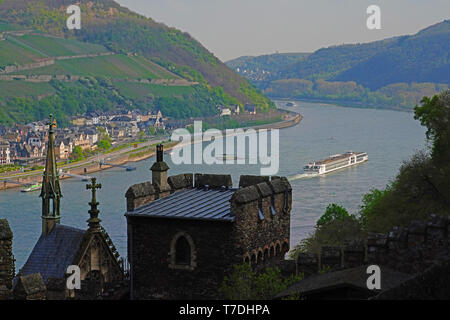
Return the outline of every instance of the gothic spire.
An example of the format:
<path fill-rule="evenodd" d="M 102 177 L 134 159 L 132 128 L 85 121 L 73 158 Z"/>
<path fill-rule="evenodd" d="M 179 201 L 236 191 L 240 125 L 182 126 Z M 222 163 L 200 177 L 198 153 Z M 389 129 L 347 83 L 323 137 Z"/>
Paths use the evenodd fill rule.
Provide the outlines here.
<path fill-rule="evenodd" d="M 46 161 L 43 176 L 42 187 L 40 196 L 42 199 L 42 204 L 43 234 L 48 234 L 56 223 L 60 223 L 60 198 L 62 197 L 59 179 L 59 175 L 56 164 L 54 128 L 56 125 L 56 121 L 51 114 L 50 117 L 47 151 Z"/>

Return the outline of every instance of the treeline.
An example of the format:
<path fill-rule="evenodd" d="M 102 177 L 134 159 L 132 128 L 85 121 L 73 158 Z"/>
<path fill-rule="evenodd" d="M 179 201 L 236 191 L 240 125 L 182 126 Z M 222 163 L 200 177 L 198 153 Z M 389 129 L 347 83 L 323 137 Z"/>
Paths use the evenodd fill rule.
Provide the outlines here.
<path fill-rule="evenodd" d="M 385 86 L 375 91 L 373 91 L 360 85 L 353 81 L 337 82 L 339 81 L 328 81 L 320 79 L 314 81 L 302 79 L 286 79 L 273 81 L 262 91 L 271 97 L 278 98 L 324 100 L 340 103 L 356 104 L 370 106 L 407 109 L 411 110 L 415 105 L 419 103 L 424 96 L 431 96 L 449 88 L 447 84 L 424 83 L 397 83 Z"/>
<path fill-rule="evenodd" d="M 60 126 L 67 126 L 72 116 L 98 110 L 107 111 L 123 108 L 131 110 L 136 109 L 143 111 L 150 111 L 160 109 L 164 115 L 177 119 L 187 119 L 193 117 L 203 117 L 218 114 L 217 105 L 239 104 L 237 100 L 227 95 L 221 87 L 211 88 L 204 85 L 194 86 L 193 92 L 189 94 L 159 97 L 153 95 L 152 99 L 143 100 L 126 97 L 119 91 L 109 79 L 89 77 L 73 83 L 52 80 L 49 84 L 56 89 L 56 93 L 41 99 L 34 97 L 28 97 L 0 98 L 0 124 L 11 126 L 17 123 L 26 123 L 46 118 L 51 113 L 57 117 Z"/>

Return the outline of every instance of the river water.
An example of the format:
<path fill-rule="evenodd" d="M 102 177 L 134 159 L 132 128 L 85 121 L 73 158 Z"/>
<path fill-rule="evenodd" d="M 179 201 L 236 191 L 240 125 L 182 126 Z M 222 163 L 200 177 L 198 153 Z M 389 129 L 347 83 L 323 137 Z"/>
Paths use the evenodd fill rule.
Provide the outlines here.
<path fill-rule="evenodd" d="M 335 203 L 345 206 L 350 213 L 357 213 L 363 195 L 373 188 L 382 188 L 394 177 L 402 162 L 407 159 L 417 150 L 425 148 L 425 129 L 414 119 L 412 113 L 384 110 L 349 108 L 313 103 L 297 102 L 297 106 L 289 108 L 302 114 L 304 119 L 297 126 L 280 130 L 279 152 L 280 156 L 280 169 L 278 175 L 290 177 L 293 190 L 293 208 L 291 214 L 291 243 L 292 247 L 313 230 L 316 221 L 329 203 Z M 94 173 L 103 187 L 97 195 L 102 223 L 110 235 L 122 257 L 126 257 L 126 248 L 125 191 L 133 184 L 150 180 L 151 176 L 150 167 L 156 159 L 152 158 L 133 164 L 137 170 L 129 172 L 118 168 Z M 16 260 L 16 270 L 22 267 L 40 235 L 41 229 L 41 203 L 38 192 L 22 193 L 16 189 L 0 192 L 0 218 L 7 218 L 14 233 L 13 250 Z M 63 197 L 61 205 L 61 224 L 87 229 L 87 224 L 90 193 L 86 190 L 85 183 L 78 180 L 70 179 L 61 182 Z M 300 175 L 303 165 L 314 160 L 318 160 L 333 154 L 342 153 L 350 150 L 367 152 L 369 157 L 368 162 L 324 176 L 306 178 Z M 169 175 L 188 172 L 195 173 L 232 173 L 234 185 L 238 184 L 240 174 L 260 174 L 260 165 L 175 165 L 166 154 L 165 160 L 170 167 Z M 278 106 L 284 106 L 283 102 L 277 102 Z"/>

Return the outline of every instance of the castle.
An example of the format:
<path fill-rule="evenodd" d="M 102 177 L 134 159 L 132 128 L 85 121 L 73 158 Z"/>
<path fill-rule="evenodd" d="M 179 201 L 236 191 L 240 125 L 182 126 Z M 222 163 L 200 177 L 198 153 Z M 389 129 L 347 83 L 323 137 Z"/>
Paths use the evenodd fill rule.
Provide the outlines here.
<path fill-rule="evenodd" d="M 231 175 L 201 174 L 182 174 L 168 177 L 167 172 L 169 168 L 163 160 L 163 152 L 161 144 L 157 149 L 157 160 L 152 167 L 152 182 L 145 182 L 131 186 L 126 193 L 127 204 L 128 254 L 130 265 L 131 299 L 153 299 L 157 298 L 174 299 L 186 298 L 193 299 L 219 298 L 218 290 L 225 275 L 232 270 L 233 265 L 251 263 L 256 269 L 283 260 L 285 254 L 289 251 L 290 215 L 292 200 L 292 189 L 287 179 L 278 177 L 241 176 L 238 188 L 232 188 Z"/>

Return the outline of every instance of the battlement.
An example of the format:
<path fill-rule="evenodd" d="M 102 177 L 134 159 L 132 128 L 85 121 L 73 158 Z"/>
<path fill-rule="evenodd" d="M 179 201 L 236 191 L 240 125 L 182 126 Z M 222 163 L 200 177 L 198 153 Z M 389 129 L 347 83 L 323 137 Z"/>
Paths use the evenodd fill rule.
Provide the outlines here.
<path fill-rule="evenodd" d="M 354 241 L 347 244 L 342 248 L 338 247 L 321 247 L 320 254 L 300 253 L 297 259 L 298 268 L 309 273 L 317 272 L 318 268 L 325 266 L 335 269 L 353 267 L 368 264 L 384 265 L 393 269 L 407 273 L 419 273 L 431 267 L 437 261 L 447 261 L 448 257 L 450 238 L 450 216 L 431 215 L 428 221 L 412 221 L 408 227 L 395 227 L 389 232 L 385 234 L 379 233 L 370 233 L 366 240 Z"/>
<path fill-rule="evenodd" d="M 127 202 L 127 211 L 132 211 L 157 199 L 181 190 L 191 188 L 210 188 L 208 189 L 232 188 L 233 185 L 231 175 L 217 174 L 204 174 L 196 173 L 195 175 L 188 173 L 168 177 L 167 182 L 171 190 L 161 190 L 160 185 L 150 182 L 145 182 L 133 185 L 127 191 L 125 195 Z M 286 178 L 282 177 L 278 177 L 258 176 L 244 175 L 240 177 L 239 188 L 232 197 L 232 203 L 243 204 L 269 197 L 283 193 L 288 193 L 292 190 L 290 185 Z"/>

